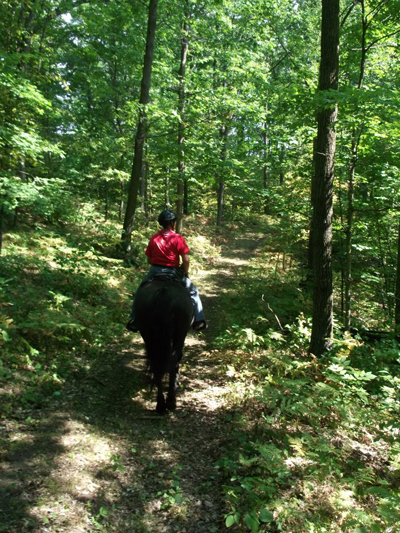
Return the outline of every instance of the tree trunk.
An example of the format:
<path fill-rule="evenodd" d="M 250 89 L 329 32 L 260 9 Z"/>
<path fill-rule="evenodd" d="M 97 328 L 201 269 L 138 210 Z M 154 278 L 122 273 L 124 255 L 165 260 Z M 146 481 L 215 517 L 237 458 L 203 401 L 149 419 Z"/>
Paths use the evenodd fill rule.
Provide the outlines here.
<path fill-rule="evenodd" d="M 131 239 L 134 217 L 136 210 L 138 192 L 142 171 L 143 153 L 146 130 L 146 106 L 149 101 L 151 75 L 153 59 L 157 14 L 157 10 L 158 0 L 150 0 L 148 22 L 146 45 L 142 80 L 141 85 L 139 116 L 135 141 L 134 158 L 129 186 L 127 203 L 121 239 L 125 251 L 129 251 L 131 244 Z"/>
<path fill-rule="evenodd" d="M 267 121 L 264 126 L 263 136 L 264 150 L 264 155 L 263 178 L 263 183 L 264 191 L 266 194 L 264 201 L 264 214 L 269 215 L 270 213 L 270 207 L 268 195 L 269 191 L 269 182 L 268 167 L 267 163 L 268 159 L 268 136 Z"/>
<path fill-rule="evenodd" d="M 336 143 L 336 135 L 334 127 L 337 117 L 337 103 L 328 108 L 318 110 L 317 116 L 318 126 L 315 159 L 315 170 L 313 218 L 313 285 L 314 289 L 313 304 L 313 322 L 310 348 L 310 352 L 319 357 L 330 347 L 333 330 L 333 294 L 332 271 L 332 219 L 334 162 Z M 319 76 L 319 91 L 338 90 L 339 44 L 339 0 L 322 0 L 321 51 L 321 58 Z"/>
<path fill-rule="evenodd" d="M 362 125 L 357 135 L 356 128 L 353 128 L 352 135 L 351 158 L 349 170 L 348 195 L 347 220 L 346 231 L 345 268 L 344 277 L 345 295 L 344 293 L 345 307 L 344 326 L 346 331 L 350 331 L 351 323 L 351 294 L 352 276 L 351 272 L 352 268 L 352 239 L 353 225 L 354 205 L 355 173 L 358 156 L 358 147 L 363 128 Z M 361 55 L 359 77 L 357 88 L 361 90 L 363 83 L 365 70 L 366 50 L 366 33 L 368 25 L 366 20 L 364 0 L 359 0 L 361 6 L 362 18 Z"/>
<path fill-rule="evenodd" d="M 224 202 L 225 182 L 221 180 L 218 187 L 217 196 L 217 226 L 219 229 L 222 225 L 222 221 L 224 204 Z"/>
<path fill-rule="evenodd" d="M 147 217 L 147 210 L 148 212 L 147 206 L 148 202 L 147 193 L 147 182 L 148 166 L 146 161 L 144 161 L 142 167 L 142 173 L 140 183 L 141 208 L 145 216 L 146 219 Z"/>
<path fill-rule="evenodd" d="M 269 216 L 270 212 L 270 207 L 268 195 L 269 187 L 268 173 L 268 169 L 266 164 L 265 163 L 263 169 L 263 173 L 264 191 L 266 192 L 266 196 L 264 200 L 264 214 Z"/>
<path fill-rule="evenodd" d="M 354 204 L 354 188 L 355 172 L 357 157 L 357 145 L 355 140 L 353 137 L 352 148 L 352 161 L 349 172 L 348 193 L 348 203 L 347 212 L 346 233 L 345 265 L 344 286 L 345 293 L 344 296 L 345 303 L 344 318 L 344 326 L 346 331 L 350 331 L 351 321 L 351 292 L 352 272 L 351 274 L 352 266 L 352 236 L 353 226 Z"/>
<path fill-rule="evenodd" d="M 170 206 L 170 178 L 169 176 L 170 170 L 168 166 L 166 170 L 165 185 L 165 206 Z"/>
<path fill-rule="evenodd" d="M 311 217 L 310 226 L 308 244 L 308 252 L 307 256 L 308 264 L 308 270 L 309 270 L 307 278 L 311 280 L 311 274 L 313 270 L 313 255 L 314 251 L 313 242 L 314 237 L 313 232 L 313 221 Z M 316 183 L 315 185 L 316 177 L 316 170 L 315 161 L 317 150 L 317 140 L 316 136 L 313 140 L 313 160 L 314 172 L 312 176 L 311 183 L 311 202 L 312 208 L 314 208 L 315 202 L 315 193 Z"/>
<path fill-rule="evenodd" d="M 119 205 L 119 220 L 122 220 L 124 207 L 125 188 L 125 184 L 123 179 L 121 179 L 120 182 L 120 189 L 121 195 Z"/>
<path fill-rule="evenodd" d="M 219 184 L 217 192 L 217 228 L 220 228 L 222 224 L 223 213 L 224 209 L 224 204 L 225 182 L 222 176 L 220 179 Z M 225 125 L 223 125 L 220 130 L 220 134 L 222 138 L 221 160 L 226 162 L 227 151 L 227 147 L 228 127 Z"/>
<path fill-rule="evenodd" d="M 177 201 L 176 208 L 177 220 L 176 229 L 177 233 L 181 233 L 182 229 L 182 222 L 185 199 L 185 174 L 184 151 L 184 138 L 185 128 L 184 123 L 185 103 L 185 76 L 188 47 L 188 27 L 189 5 L 189 1 L 187 0 L 186 5 L 185 19 L 182 30 L 183 34 L 181 40 L 181 57 L 179 73 L 179 106 L 178 104 L 180 118 L 178 128 L 178 145 L 179 149 L 178 168 Z"/>
<path fill-rule="evenodd" d="M 397 335 L 400 335 L 400 218 L 399 220 L 398 237 L 397 244 L 398 242 L 397 251 L 397 276 L 396 280 L 395 299 L 395 331 Z"/>

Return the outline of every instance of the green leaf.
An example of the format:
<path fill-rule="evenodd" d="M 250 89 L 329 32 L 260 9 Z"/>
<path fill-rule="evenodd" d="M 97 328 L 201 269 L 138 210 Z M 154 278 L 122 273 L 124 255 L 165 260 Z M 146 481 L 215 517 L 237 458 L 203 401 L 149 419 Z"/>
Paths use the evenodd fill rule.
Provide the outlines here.
<path fill-rule="evenodd" d="M 231 514 L 226 517 L 225 525 L 226 525 L 227 529 L 235 524 L 239 523 L 239 517 L 238 513 L 234 513 L 236 514 Z"/>
<path fill-rule="evenodd" d="M 258 459 L 259 458 L 255 457 L 249 459 L 245 458 L 241 453 L 239 456 L 239 462 L 243 465 L 248 467 L 252 465 L 254 463 L 258 461 Z"/>
<path fill-rule="evenodd" d="M 261 522 L 268 523 L 272 522 L 274 518 L 272 513 L 266 509 L 265 508 L 261 510 L 259 515 L 259 519 Z"/>
<path fill-rule="evenodd" d="M 183 499 L 182 495 L 178 493 L 179 494 L 176 494 L 174 498 L 176 503 L 179 505 L 181 505 L 183 503 Z"/>
<path fill-rule="evenodd" d="M 248 514 L 245 516 L 245 520 L 246 524 L 248 527 L 253 533 L 257 533 L 259 529 L 259 523 L 257 518 L 252 515 Z"/>

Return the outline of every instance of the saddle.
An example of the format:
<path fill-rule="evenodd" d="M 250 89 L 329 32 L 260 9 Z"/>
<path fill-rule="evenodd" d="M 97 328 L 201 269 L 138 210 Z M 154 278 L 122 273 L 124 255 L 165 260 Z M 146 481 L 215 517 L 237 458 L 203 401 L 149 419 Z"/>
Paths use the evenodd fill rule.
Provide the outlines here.
<path fill-rule="evenodd" d="M 150 282 L 155 281 L 172 282 L 170 281 L 176 282 L 180 282 L 180 281 L 177 277 L 172 274 L 166 273 L 158 273 L 160 274 L 156 274 L 148 281 Z"/>

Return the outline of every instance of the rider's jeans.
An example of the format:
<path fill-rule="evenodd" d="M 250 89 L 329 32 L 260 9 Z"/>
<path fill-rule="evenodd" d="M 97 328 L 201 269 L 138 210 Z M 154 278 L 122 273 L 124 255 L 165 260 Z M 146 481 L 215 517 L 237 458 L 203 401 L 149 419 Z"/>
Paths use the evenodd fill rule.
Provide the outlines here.
<path fill-rule="evenodd" d="M 149 270 L 149 271 L 143 279 L 141 285 L 147 282 L 157 274 L 165 273 L 166 274 L 171 274 L 183 283 L 188 291 L 191 297 L 193 303 L 194 309 L 194 321 L 196 322 L 204 320 L 204 315 L 202 303 L 200 298 L 199 293 L 196 287 L 191 281 L 188 277 L 181 278 L 173 268 L 152 265 Z M 134 299 L 131 310 L 130 316 L 130 320 L 135 318 L 134 309 L 135 303 L 135 299 Z"/>

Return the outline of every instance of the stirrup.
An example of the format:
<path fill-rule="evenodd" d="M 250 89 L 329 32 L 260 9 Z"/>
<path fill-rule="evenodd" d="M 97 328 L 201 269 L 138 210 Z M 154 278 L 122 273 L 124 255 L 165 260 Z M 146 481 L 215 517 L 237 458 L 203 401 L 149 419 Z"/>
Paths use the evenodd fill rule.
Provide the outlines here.
<path fill-rule="evenodd" d="M 201 331 L 206 329 L 209 327 L 204 319 L 193 323 L 193 327 L 192 325 L 193 330 L 197 331 Z"/>
<path fill-rule="evenodd" d="M 139 329 L 136 323 L 135 319 L 130 319 L 126 325 L 126 329 L 127 329 L 132 332 L 138 332 L 139 330 Z"/>

